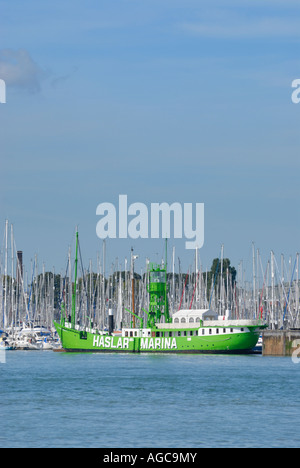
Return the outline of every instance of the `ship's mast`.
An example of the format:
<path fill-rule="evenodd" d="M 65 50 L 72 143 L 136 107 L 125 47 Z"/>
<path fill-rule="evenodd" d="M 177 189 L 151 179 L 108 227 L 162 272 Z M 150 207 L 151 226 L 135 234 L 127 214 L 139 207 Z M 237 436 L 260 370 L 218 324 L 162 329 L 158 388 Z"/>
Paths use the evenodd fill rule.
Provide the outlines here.
<path fill-rule="evenodd" d="M 167 253 L 168 255 L 167 246 L 167 239 L 166 237 L 165 244 L 165 257 L 166 255 L 165 264 L 165 297 L 164 312 L 166 324 L 167 322 L 168 324 L 170 320 L 169 315 L 169 307 L 167 293 L 168 295 L 168 289 L 167 284 L 168 286 L 167 279 L 167 270 L 168 260 Z"/>
<path fill-rule="evenodd" d="M 135 328 L 136 324 L 135 320 L 136 316 L 135 311 L 135 282 L 134 267 L 134 263 L 137 258 L 138 260 L 138 255 L 133 255 L 133 247 L 131 250 L 131 310 L 132 308 L 131 312 L 133 317 L 132 324 L 133 328 Z"/>

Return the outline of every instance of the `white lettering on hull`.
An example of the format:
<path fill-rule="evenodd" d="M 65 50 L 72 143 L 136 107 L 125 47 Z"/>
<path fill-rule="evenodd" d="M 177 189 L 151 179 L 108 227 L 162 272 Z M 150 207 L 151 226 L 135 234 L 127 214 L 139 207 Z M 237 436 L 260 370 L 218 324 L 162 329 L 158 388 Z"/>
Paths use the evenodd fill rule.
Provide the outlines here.
<path fill-rule="evenodd" d="M 171 339 L 172 338 L 141 338 L 141 345 L 140 349 L 143 350 L 160 350 L 177 349 L 177 343 L 175 338 Z"/>
<path fill-rule="evenodd" d="M 106 336 L 95 335 L 93 339 L 93 348 L 112 349 L 120 350 L 129 349 L 129 338 L 114 337 Z M 170 350 L 177 349 L 177 345 L 176 338 L 141 338 L 140 345 L 140 350 Z"/>
<path fill-rule="evenodd" d="M 129 347 L 129 339 L 127 338 L 119 338 L 107 336 L 103 336 L 97 335 L 99 336 L 94 336 L 93 342 L 93 346 L 94 348 L 117 349 L 128 349 Z"/>

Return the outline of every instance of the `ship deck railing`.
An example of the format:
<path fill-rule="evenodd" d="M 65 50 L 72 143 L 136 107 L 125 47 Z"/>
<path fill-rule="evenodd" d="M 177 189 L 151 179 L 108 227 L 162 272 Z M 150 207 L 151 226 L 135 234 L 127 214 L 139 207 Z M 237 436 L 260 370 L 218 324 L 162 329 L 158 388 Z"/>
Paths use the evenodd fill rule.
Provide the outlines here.
<path fill-rule="evenodd" d="M 242 319 L 240 320 L 209 320 L 201 322 L 193 323 L 181 322 L 183 323 L 171 323 L 169 324 L 165 323 L 161 323 L 155 325 L 159 329 L 168 329 L 166 330 L 173 329 L 198 329 L 204 327 L 234 328 L 237 327 L 259 327 L 261 324 L 256 320 Z"/>

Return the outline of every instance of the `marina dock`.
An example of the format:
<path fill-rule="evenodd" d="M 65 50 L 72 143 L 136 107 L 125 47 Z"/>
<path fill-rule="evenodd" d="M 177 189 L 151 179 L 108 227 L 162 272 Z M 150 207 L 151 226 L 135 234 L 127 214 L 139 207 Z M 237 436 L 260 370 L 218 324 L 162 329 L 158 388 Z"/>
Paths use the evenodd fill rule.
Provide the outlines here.
<path fill-rule="evenodd" d="M 263 356 L 292 356 L 293 352 L 297 350 L 300 346 L 300 329 L 296 330 L 265 330 L 263 333 Z"/>

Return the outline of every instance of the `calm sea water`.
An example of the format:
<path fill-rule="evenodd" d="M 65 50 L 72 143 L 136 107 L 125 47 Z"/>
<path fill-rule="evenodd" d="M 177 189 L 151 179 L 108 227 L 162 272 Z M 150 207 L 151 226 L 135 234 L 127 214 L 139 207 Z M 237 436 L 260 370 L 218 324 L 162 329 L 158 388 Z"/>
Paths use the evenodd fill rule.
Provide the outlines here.
<path fill-rule="evenodd" d="M 0 364 L 0 408 L 1 420 L 0 447 L 55 447 L 156 448 L 247 447 L 300 447 L 300 442 L 300 364 L 294 364 L 290 358 L 270 358 L 258 356 L 153 355 L 75 354 L 40 352 L 12 351 L 6 353 L 6 364 Z"/>

